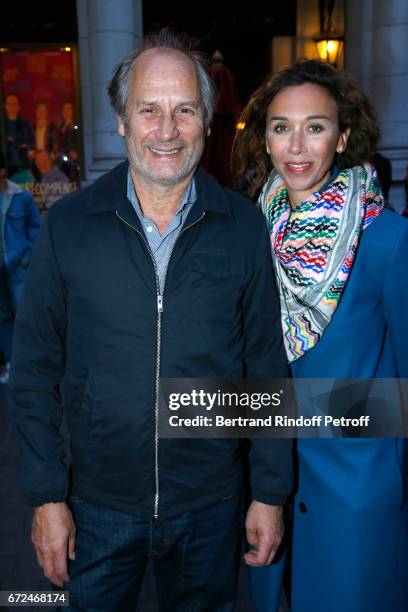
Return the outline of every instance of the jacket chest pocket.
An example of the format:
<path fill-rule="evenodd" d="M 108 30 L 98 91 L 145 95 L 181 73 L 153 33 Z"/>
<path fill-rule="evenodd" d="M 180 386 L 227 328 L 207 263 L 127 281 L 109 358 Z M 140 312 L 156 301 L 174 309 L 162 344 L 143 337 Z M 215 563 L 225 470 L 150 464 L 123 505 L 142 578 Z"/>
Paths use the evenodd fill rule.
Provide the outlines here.
<path fill-rule="evenodd" d="M 14 226 L 20 228 L 24 227 L 25 221 L 25 216 L 24 211 L 18 209 L 16 210 L 10 208 L 6 216 L 8 222 Z"/>
<path fill-rule="evenodd" d="M 246 262 L 244 257 L 203 253 L 194 255 L 189 261 L 189 271 L 191 283 L 191 294 L 189 298 L 192 316 L 201 320 L 224 320 L 230 318 L 232 313 L 239 309 L 240 299 L 246 280 Z"/>

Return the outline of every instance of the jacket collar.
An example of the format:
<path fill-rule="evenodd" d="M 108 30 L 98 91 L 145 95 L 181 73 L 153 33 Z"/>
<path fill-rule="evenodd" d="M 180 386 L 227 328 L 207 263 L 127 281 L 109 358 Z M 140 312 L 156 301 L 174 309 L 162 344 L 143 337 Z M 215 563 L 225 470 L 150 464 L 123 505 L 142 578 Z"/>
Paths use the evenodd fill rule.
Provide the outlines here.
<path fill-rule="evenodd" d="M 14 195 L 21 193 L 23 193 L 23 189 L 17 184 L 11 181 L 7 180 L 6 184 L 6 188 L 3 194 L 2 216 L 3 220 L 7 214 L 12 202 Z"/>
<path fill-rule="evenodd" d="M 23 189 L 17 184 L 7 179 L 6 184 L 6 189 L 4 193 L 11 197 L 16 194 L 24 192 L 23 191 Z"/>
<path fill-rule="evenodd" d="M 130 203 L 127 197 L 127 177 L 129 164 L 126 160 L 108 173 L 97 179 L 88 192 L 88 201 L 86 205 L 87 214 L 91 214 L 111 211 L 126 208 Z M 203 168 L 199 167 L 195 173 L 195 177 L 197 193 L 197 200 L 193 208 L 198 208 L 203 211 L 209 211 L 234 216 L 224 188 L 220 186 L 214 178 L 207 174 Z"/>

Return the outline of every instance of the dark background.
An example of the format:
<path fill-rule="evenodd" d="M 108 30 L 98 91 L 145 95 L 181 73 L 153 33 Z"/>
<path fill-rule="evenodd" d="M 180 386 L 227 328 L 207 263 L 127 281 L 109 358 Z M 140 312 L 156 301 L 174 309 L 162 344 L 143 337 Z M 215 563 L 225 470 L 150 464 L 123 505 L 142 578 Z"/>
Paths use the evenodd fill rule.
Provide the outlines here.
<path fill-rule="evenodd" d="M 175 2 L 144 2 L 143 8 L 144 32 L 168 26 L 177 31 L 183 31 L 199 39 L 199 48 L 211 57 L 216 48 L 222 52 L 226 64 L 235 74 L 242 102 L 256 88 L 270 68 L 271 48 L 271 38 L 276 35 L 285 36 L 294 36 L 296 31 L 296 0 L 287 0 L 278 3 L 259 0 L 250 0 L 245 8 L 239 8 L 238 4 L 212 0 L 199 4 L 184 0 Z M 1 9 L 0 32 L 0 44 L 4 46 L 14 43 L 28 44 L 43 43 L 73 43 L 78 41 L 75 0 L 43 0 L 39 2 L 4 2 Z"/>

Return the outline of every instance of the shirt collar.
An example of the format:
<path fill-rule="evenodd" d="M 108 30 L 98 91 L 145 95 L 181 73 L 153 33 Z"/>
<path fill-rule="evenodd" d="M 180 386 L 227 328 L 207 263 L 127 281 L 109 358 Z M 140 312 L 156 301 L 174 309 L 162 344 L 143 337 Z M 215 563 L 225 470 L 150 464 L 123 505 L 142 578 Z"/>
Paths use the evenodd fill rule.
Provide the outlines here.
<path fill-rule="evenodd" d="M 84 199 L 85 203 L 86 214 L 95 214 L 118 210 L 125 211 L 129 205 L 135 210 L 127 196 L 127 178 L 129 165 L 127 159 L 111 171 L 97 179 L 92 185 L 83 189 L 81 195 Z M 194 176 L 194 181 L 197 192 L 197 200 L 193 207 L 198 211 L 207 211 L 234 216 L 234 207 L 228 196 L 228 190 L 220 185 L 200 166 Z M 237 193 L 234 198 L 244 200 Z"/>
<path fill-rule="evenodd" d="M 175 213 L 175 215 L 181 214 L 187 205 L 193 204 L 197 198 L 197 193 L 196 188 L 195 181 L 194 177 L 192 177 L 183 195 L 183 197 Z M 140 203 L 135 190 L 131 174 L 130 165 L 129 167 L 127 177 L 127 197 L 130 201 L 134 207 L 139 216 L 143 219 L 144 215 Z"/>

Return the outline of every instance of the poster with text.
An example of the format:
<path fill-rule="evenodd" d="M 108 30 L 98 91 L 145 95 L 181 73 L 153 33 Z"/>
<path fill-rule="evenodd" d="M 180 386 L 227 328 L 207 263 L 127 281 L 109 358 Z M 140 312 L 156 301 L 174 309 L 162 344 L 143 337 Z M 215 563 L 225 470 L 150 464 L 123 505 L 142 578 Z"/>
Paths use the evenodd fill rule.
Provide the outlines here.
<path fill-rule="evenodd" d="M 2 49 L 0 55 L 2 82 L 3 129 L 3 147 L 6 157 L 9 179 L 32 192 L 41 212 L 45 211 L 58 199 L 64 195 L 79 188 L 80 182 L 81 154 L 81 132 L 79 118 L 78 97 L 75 60 L 77 56 L 72 47 L 44 48 L 30 48 Z"/>

